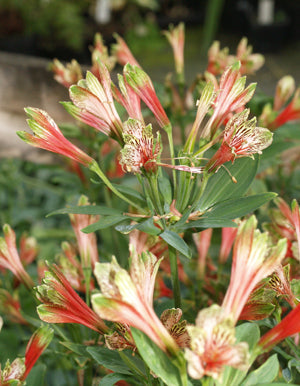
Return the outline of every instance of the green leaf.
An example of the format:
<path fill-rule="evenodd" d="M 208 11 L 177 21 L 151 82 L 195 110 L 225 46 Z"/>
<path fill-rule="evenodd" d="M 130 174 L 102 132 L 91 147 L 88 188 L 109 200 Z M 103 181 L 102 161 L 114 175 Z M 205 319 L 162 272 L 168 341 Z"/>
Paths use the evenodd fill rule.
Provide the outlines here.
<path fill-rule="evenodd" d="M 258 326 L 254 323 L 244 323 L 237 327 L 236 328 L 236 343 L 243 342 L 248 343 L 250 353 L 260 338 L 260 331 Z M 227 366 L 224 371 L 222 378 L 221 386 L 240 386 L 242 381 L 245 377 L 248 371 L 243 371 Z"/>
<path fill-rule="evenodd" d="M 126 220 L 127 218 L 122 215 L 116 215 L 112 216 L 107 216 L 103 217 L 98 221 L 80 230 L 85 233 L 89 233 L 94 232 L 99 230 L 104 229 L 117 224 L 121 222 Z"/>
<path fill-rule="evenodd" d="M 274 193 L 269 193 L 265 193 L 244 197 L 237 199 L 230 199 L 219 203 L 214 206 L 207 212 L 202 217 L 208 219 L 213 219 L 222 218 L 231 220 L 245 215 L 252 212 L 270 200 L 275 198 L 278 194 Z"/>
<path fill-rule="evenodd" d="M 173 364 L 168 356 L 156 345 L 155 345 L 151 339 L 139 330 L 134 328 L 131 328 L 132 335 L 138 349 L 139 353 L 144 361 L 154 373 L 157 376 L 161 378 L 164 383 L 168 386 L 181 386 L 182 384 L 178 368 Z"/>
<path fill-rule="evenodd" d="M 163 177 L 158 177 L 158 181 L 159 189 L 163 197 L 164 201 L 170 205 L 172 201 L 173 196 L 172 193 L 172 188 L 171 183 L 168 177 L 169 176 L 161 176 Z"/>
<path fill-rule="evenodd" d="M 183 231 L 187 229 L 195 228 L 195 230 L 198 228 L 211 228 L 232 227 L 237 227 L 237 224 L 232 221 L 232 220 L 220 218 L 218 219 L 211 219 L 201 218 L 200 220 L 192 221 L 183 225 L 181 229 L 181 231 Z"/>
<path fill-rule="evenodd" d="M 67 341 L 63 342 L 60 342 L 61 346 L 62 345 L 71 351 L 77 354 L 77 355 L 84 356 L 86 357 L 87 355 L 86 350 L 86 346 L 81 344 L 77 344 L 72 342 L 68 342 Z"/>
<path fill-rule="evenodd" d="M 136 190 L 129 187 L 130 186 L 116 184 L 112 184 L 116 189 L 127 197 L 131 199 L 135 199 L 139 201 L 142 205 L 145 205 L 146 203 L 145 199 L 141 193 Z"/>
<path fill-rule="evenodd" d="M 127 382 L 130 385 L 141 385 L 141 382 L 134 379 L 134 378 L 124 374 L 113 373 L 105 376 L 101 379 L 98 385 L 101 386 L 111 386 L 116 385 L 117 382 L 122 380 Z"/>
<path fill-rule="evenodd" d="M 256 155 L 255 160 L 248 158 L 237 159 L 234 164 L 228 163 L 225 164 L 230 173 L 237 179 L 237 183 L 234 183 L 231 179 L 227 171 L 222 167 L 217 173 L 210 177 L 206 187 L 197 206 L 197 210 L 203 211 L 209 208 L 216 203 L 232 198 L 237 198 L 245 194 L 255 177 L 258 166 L 258 158 Z"/>
<path fill-rule="evenodd" d="M 47 369 L 47 366 L 44 364 L 38 364 L 33 367 L 28 376 L 26 379 L 26 384 L 32 386 L 39 386 L 44 385 L 44 380 Z"/>
<path fill-rule="evenodd" d="M 155 226 L 153 222 L 153 217 L 152 217 L 135 224 L 128 224 L 122 225 L 124 224 L 118 225 L 114 228 L 120 232 L 126 234 L 130 233 L 132 230 L 137 229 L 154 236 L 159 234 L 160 233 L 160 229 Z"/>
<path fill-rule="evenodd" d="M 99 215 L 116 215 L 122 213 L 120 210 L 103 206 L 95 205 L 86 205 L 84 206 L 75 206 L 63 208 L 52 212 L 47 215 L 46 217 L 48 217 L 59 214 L 78 214 Z"/>
<path fill-rule="evenodd" d="M 178 234 L 174 232 L 169 230 L 165 230 L 164 232 L 160 234 L 160 237 L 170 245 L 173 247 L 183 255 L 190 259 L 191 257 L 191 251 L 189 247 L 185 242 Z"/>
<path fill-rule="evenodd" d="M 262 365 L 257 369 L 253 371 L 250 373 L 242 384 L 242 386 L 254 386 L 258 384 L 258 383 L 262 383 L 264 384 L 269 382 L 271 383 L 277 376 L 280 368 L 278 359 L 277 354 L 274 354 Z"/>
<path fill-rule="evenodd" d="M 118 351 L 113 351 L 103 347 L 88 347 L 86 350 L 93 358 L 97 363 L 112 371 L 117 373 L 131 375 L 131 373 L 127 366 L 123 363 L 119 354 Z"/>

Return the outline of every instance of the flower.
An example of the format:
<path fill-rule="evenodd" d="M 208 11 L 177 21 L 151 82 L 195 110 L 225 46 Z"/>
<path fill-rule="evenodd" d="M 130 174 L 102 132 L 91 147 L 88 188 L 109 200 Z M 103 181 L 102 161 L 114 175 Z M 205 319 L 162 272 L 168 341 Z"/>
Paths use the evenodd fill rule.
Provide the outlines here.
<path fill-rule="evenodd" d="M 73 84 L 77 83 L 79 80 L 83 78 L 82 73 L 81 67 L 77 61 L 73 59 L 72 61 L 65 66 L 57 59 L 54 59 L 52 63 L 50 65 L 50 69 L 54 74 L 54 79 L 59 83 L 68 88 Z"/>
<path fill-rule="evenodd" d="M 175 65 L 175 69 L 177 74 L 181 76 L 183 76 L 184 72 L 184 44 L 185 38 L 184 23 L 179 23 L 177 27 L 172 26 L 172 24 L 169 28 L 169 31 L 163 31 L 163 32 L 171 46 L 173 50 Z"/>
<path fill-rule="evenodd" d="M 252 54 L 252 46 L 248 46 L 248 40 L 244 36 L 239 43 L 236 51 L 236 55 L 229 55 L 229 50 L 227 46 L 220 51 L 220 41 L 214 41 L 212 45 L 208 51 L 208 64 L 207 71 L 215 75 L 219 75 L 230 65 L 238 61 L 242 62 L 240 70 L 241 74 L 251 74 L 258 70 L 264 63 L 264 59 L 263 55 L 259 54 Z"/>
<path fill-rule="evenodd" d="M 235 238 L 238 230 L 238 228 L 228 227 L 223 227 L 222 230 L 222 236 L 220 249 L 219 256 L 219 262 L 223 264 L 225 263 L 229 255 Z"/>
<path fill-rule="evenodd" d="M 37 147 L 56 153 L 63 155 L 80 163 L 89 168 L 95 161 L 85 153 L 66 139 L 61 132 L 59 128 L 54 121 L 45 111 L 35 108 L 26 108 L 25 110 L 29 117 L 28 124 L 33 131 L 34 135 L 24 131 L 18 131 L 17 133 L 21 139 L 33 146 Z"/>
<path fill-rule="evenodd" d="M 141 171 L 148 173 L 157 173 L 157 161 L 160 151 L 160 138 L 158 135 L 155 144 L 154 142 L 151 123 L 146 128 L 141 121 L 129 118 L 124 124 L 124 128 L 123 137 L 125 145 L 121 151 L 120 163 L 125 171 L 136 173 L 141 173 Z"/>
<path fill-rule="evenodd" d="M 7 361 L 4 369 L 2 371 L 0 368 L 0 382 L 1 386 L 7 386 L 11 384 L 15 384 L 13 381 L 19 381 L 17 384 L 23 384 L 29 373 L 39 357 L 49 345 L 52 339 L 53 335 L 53 330 L 45 326 L 41 326 L 31 337 L 27 345 L 25 354 L 25 358 L 17 358 L 10 364 L 9 360 Z"/>
<path fill-rule="evenodd" d="M 231 112 L 238 111 L 245 106 L 245 104 L 252 98 L 257 84 L 251 83 L 246 89 L 245 87 L 246 77 L 241 77 L 240 70 L 240 63 L 239 61 L 226 69 L 220 80 L 219 89 L 214 102 L 214 110 L 212 115 L 203 129 L 201 136 L 203 138 L 213 138 L 217 130 L 222 124 Z"/>
<path fill-rule="evenodd" d="M 118 80 L 120 92 L 117 87 L 112 83 L 112 92 L 115 100 L 125 108 L 130 118 L 133 118 L 144 122 L 144 119 L 141 110 L 140 102 L 140 98 L 133 90 L 128 84 L 124 76 L 118 74 Z"/>
<path fill-rule="evenodd" d="M 53 337 L 53 330 L 47 326 L 41 326 L 31 337 L 27 345 L 25 353 L 25 366 L 26 370 L 22 377 L 22 380 L 26 379 L 27 376 L 31 370 L 37 360 L 47 347 L 50 343 Z"/>
<path fill-rule="evenodd" d="M 175 341 L 179 347 L 184 348 L 189 347 L 190 343 L 190 337 L 187 331 L 187 324 L 186 320 L 180 321 L 182 314 L 182 310 L 178 308 L 166 309 L 161 315 L 160 319 L 162 323 Z"/>
<path fill-rule="evenodd" d="M 265 334 L 262 336 L 258 343 L 258 348 L 263 351 L 268 351 L 274 346 L 282 340 L 288 337 L 300 332 L 300 304 L 298 304 L 288 315 L 284 317 L 280 323 L 279 323 Z"/>
<path fill-rule="evenodd" d="M 262 150 L 269 146 L 272 141 L 272 134 L 267 128 L 256 127 L 256 119 L 255 117 L 250 120 L 247 120 L 250 110 L 246 109 L 239 113 L 234 115 L 227 124 L 225 128 L 222 144 L 215 154 L 210 160 L 205 167 L 208 172 L 214 172 L 218 170 L 220 166 L 229 161 L 234 162 L 235 159 L 247 156 L 253 157 L 255 153 L 261 154 Z"/>
<path fill-rule="evenodd" d="M 279 111 L 286 103 L 293 94 L 295 90 L 295 81 L 293 77 L 289 75 L 283 77 L 277 82 L 274 100 L 273 108 L 275 111 Z"/>
<path fill-rule="evenodd" d="M 100 33 L 96 33 L 94 37 L 94 42 L 93 47 L 90 47 L 92 53 L 91 57 L 93 66 L 92 67 L 91 71 L 96 77 L 100 79 L 99 74 L 99 70 L 98 61 L 100 61 L 105 64 L 105 65 L 110 72 L 113 68 L 114 68 L 116 60 L 114 56 L 109 56 L 108 51 L 108 49 L 104 44 L 102 37 Z"/>
<path fill-rule="evenodd" d="M 87 234 L 81 230 L 99 220 L 99 216 L 90 215 L 86 214 L 71 214 L 69 215 L 72 227 L 75 233 L 80 256 L 83 268 L 90 267 L 94 268 L 95 264 L 99 259 L 97 244 L 96 234 L 92 232 Z M 84 206 L 89 205 L 89 201 L 87 197 L 82 195 L 78 202 L 78 206 Z"/>
<path fill-rule="evenodd" d="M 124 76 L 126 80 L 130 86 L 139 97 L 144 101 L 147 106 L 153 113 L 160 127 L 166 130 L 170 127 L 170 122 L 156 94 L 154 87 L 150 78 L 142 69 L 137 66 L 134 66 L 128 63 L 124 66 Z"/>
<path fill-rule="evenodd" d="M 225 310 L 226 315 L 232 314 L 234 322 L 238 320 L 243 308 L 255 286 L 264 278 L 271 274 L 280 264 L 284 257 L 286 252 L 286 240 L 281 238 L 275 247 L 269 247 L 269 234 L 263 233 L 256 229 L 257 223 L 255 216 L 251 216 L 248 220 L 244 220 L 240 224 L 233 249 L 232 266 L 231 270 L 230 283 L 221 307 Z"/>
<path fill-rule="evenodd" d="M 83 293 L 86 292 L 86 286 L 83 268 L 81 264 L 76 255 L 75 249 L 67 242 L 63 242 L 62 247 L 63 253 L 59 254 L 56 259 L 59 266 L 62 272 L 73 288 L 78 291 Z M 93 280 L 90 280 L 90 290 L 94 289 L 94 284 Z"/>
<path fill-rule="evenodd" d="M 20 257 L 17 250 L 16 243 L 16 237 L 15 233 L 9 225 L 5 224 L 3 227 L 4 234 L 4 238 L 0 238 L 0 267 L 8 269 L 13 273 L 15 277 L 29 289 L 33 287 L 34 284 L 31 278 L 25 270 L 21 262 Z"/>
<path fill-rule="evenodd" d="M 117 43 L 112 45 L 111 49 L 112 51 L 112 55 L 116 57 L 116 59 L 120 65 L 124 66 L 128 63 L 135 66 L 141 67 L 135 58 L 124 40 L 119 35 L 115 33 L 114 38 L 116 39 Z"/>
<path fill-rule="evenodd" d="M 95 312 L 87 306 L 87 305 L 80 297 L 71 286 L 69 282 L 57 266 L 54 263 L 45 274 L 42 284 L 36 288 L 36 296 L 39 301 L 43 303 L 36 308 L 39 315 L 40 319 L 48 323 L 74 323 L 81 324 L 99 333 L 105 333 L 108 329 L 104 323 Z"/>
<path fill-rule="evenodd" d="M 198 254 L 198 267 L 197 265 L 198 273 L 198 277 L 202 279 L 204 278 L 205 272 L 205 263 L 208 252 L 210 246 L 213 229 L 212 228 L 208 228 L 208 229 L 202 231 L 202 232 L 192 234 L 196 246 Z"/>
<path fill-rule="evenodd" d="M 25 234 L 23 234 L 20 239 L 19 243 L 20 251 L 20 258 L 22 262 L 25 266 L 28 265 L 34 261 L 37 255 L 38 249 L 36 239 L 33 237 L 29 237 Z"/>
<path fill-rule="evenodd" d="M 236 343 L 234 323 L 233 319 L 229 316 L 225 316 L 222 308 L 217 305 L 214 305 L 209 308 L 201 310 L 198 314 L 195 326 L 186 326 L 191 339 L 190 349 L 185 349 L 185 357 L 188 363 L 188 372 L 191 377 L 195 379 L 200 379 L 205 375 L 210 376 L 216 379 L 221 377 L 224 366 L 231 366 L 245 371 L 248 367 L 249 356 L 248 351 L 248 344 L 244 342 Z"/>
<path fill-rule="evenodd" d="M 160 261 L 150 252 L 143 253 L 140 257 L 131 246 L 131 258 L 130 273 L 120 267 L 114 256 L 111 263 L 97 263 L 95 269 L 94 273 L 101 289 L 101 293 L 92 295 L 92 301 L 93 307 L 97 314 L 102 318 L 137 328 L 146 334 L 156 344 L 164 351 L 168 351 L 175 354 L 178 350 L 178 347 L 153 310 L 153 296 L 155 280 L 156 275 Z"/>
<path fill-rule="evenodd" d="M 24 319 L 24 318 L 21 313 L 21 305 L 18 298 L 16 292 L 13 296 L 6 290 L 2 288 L 0 288 L 0 309 L 1 313 L 7 316 L 9 320 L 10 320 L 14 323 L 24 324 L 25 325 L 29 323 Z"/>
<path fill-rule="evenodd" d="M 93 127 L 106 135 L 111 137 L 122 144 L 122 134 L 123 128 L 122 123 L 115 107 L 111 89 L 111 80 L 109 72 L 105 65 L 98 60 L 98 78 L 88 71 L 86 75 L 86 79 L 81 81 L 76 85 L 70 86 L 69 93 L 73 104 L 67 103 L 63 103 L 68 112 L 76 118 L 84 123 Z"/>

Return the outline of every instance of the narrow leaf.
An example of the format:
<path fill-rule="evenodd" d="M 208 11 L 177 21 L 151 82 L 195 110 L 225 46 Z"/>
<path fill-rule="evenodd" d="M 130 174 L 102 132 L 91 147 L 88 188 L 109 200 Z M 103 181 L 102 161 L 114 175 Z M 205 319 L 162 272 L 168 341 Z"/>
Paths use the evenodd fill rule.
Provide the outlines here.
<path fill-rule="evenodd" d="M 131 375 L 131 373 L 128 368 L 122 361 L 118 351 L 113 351 L 103 347 L 88 347 L 86 350 L 92 357 L 97 363 L 114 372 L 118 373 Z"/>
<path fill-rule="evenodd" d="M 157 346 L 153 342 L 153 341 L 140 331 L 134 328 L 131 328 L 132 335 L 138 349 L 140 355 L 145 362 L 153 372 L 157 376 L 168 386 L 180 386 L 182 385 L 178 368 L 173 364 L 168 356 Z"/>
<path fill-rule="evenodd" d="M 242 386 L 254 386 L 260 383 L 271 383 L 277 376 L 280 368 L 279 363 L 277 356 L 277 354 L 274 354 L 262 365 L 257 369 L 251 372 L 242 384 Z"/>
<path fill-rule="evenodd" d="M 191 251 L 189 247 L 181 237 L 176 233 L 169 230 L 165 230 L 164 232 L 160 234 L 160 237 L 170 245 L 173 247 L 183 255 L 187 257 L 187 258 L 191 258 Z"/>
<path fill-rule="evenodd" d="M 103 217 L 98 221 L 80 230 L 85 233 L 89 233 L 94 232 L 99 230 L 104 229 L 117 224 L 127 219 L 126 218 L 126 217 L 118 215 L 114 215 L 116 216 L 107 216 Z"/>
<path fill-rule="evenodd" d="M 245 194 L 255 177 L 257 171 L 259 158 L 255 156 L 255 160 L 248 158 L 237 159 L 234 164 L 228 163 L 225 164 L 231 175 L 235 177 L 237 183 L 233 182 L 228 172 L 225 168 L 220 168 L 220 170 L 210 178 L 197 207 L 198 210 L 204 211 L 216 203 L 231 198 L 240 197 Z"/>
<path fill-rule="evenodd" d="M 63 208 L 52 212 L 47 215 L 46 217 L 48 217 L 59 214 L 78 214 L 99 215 L 114 215 L 121 214 L 121 211 L 117 209 L 103 206 L 95 205 L 87 205 L 83 206 L 75 206 Z"/>

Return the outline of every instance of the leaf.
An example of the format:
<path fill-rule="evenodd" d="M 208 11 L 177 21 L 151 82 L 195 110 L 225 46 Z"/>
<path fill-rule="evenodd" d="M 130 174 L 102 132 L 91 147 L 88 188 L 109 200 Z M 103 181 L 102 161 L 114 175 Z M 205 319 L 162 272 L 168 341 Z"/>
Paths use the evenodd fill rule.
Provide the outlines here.
<path fill-rule="evenodd" d="M 236 343 L 243 342 L 248 343 L 250 353 L 260 338 L 260 331 L 258 326 L 254 323 L 244 323 L 237 327 L 236 328 Z M 240 386 L 242 381 L 245 377 L 247 372 L 243 371 L 227 366 L 224 371 L 222 378 L 222 386 Z"/>
<path fill-rule="evenodd" d="M 28 376 L 26 379 L 26 384 L 32 386 L 39 386 L 44 385 L 44 380 L 47 369 L 47 366 L 44 364 L 38 364 L 33 367 Z M 12 384 L 10 383 L 9 383 L 10 385 Z"/>
<path fill-rule="evenodd" d="M 146 203 L 145 199 L 141 193 L 136 190 L 129 187 L 130 186 L 116 184 L 112 184 L 116 189 L 127 197 L 129 198 L 138 200 L 142 205 L 145 205 Z"/>
<path fill-rule="evenodd" d="M 159 234 L 160 233 L 160 229 L 155 226 L 153 222 L 153 217 L 149 218 L 147 218 L 147 219 L 136 224 L 132 224 L 118 225 L 114 228 L 118 231 L 122 233 L 127 234 L 131 232 L 132 230 L 136 229 L 154 236 Z"/>
<path fill-rule="evenodd" d="M 278 359 L 277 354 L 274 354 L 262 365 L 257 369 L 253 371 L 250 373 L 242 384 L 242 386 L 254 386 L 258 384 L 258 383 L 262 383 L 264 384 L 269 382 L 271 383 L 277 376 L 280 368 Z"/>
<path fill-rule="evenodd" d="M 127 366 L 123 363 L 119 354 L 117 351 L 113 351 L 106 348 L 100 347 L 88 347 L 86 350 L 93 358 L 97 363 L 112 371 L 117 373 L 131 375 L 131 373 Z"/>
<path fill-rule="evenodd" d="M 169 176 L 161 176 L 163 177 L 158 177 L 158 181 L 159 189 L 163 197 L 164 201 L 170 205 L 172 201 L 173 196 L 172 195 L 172 188 L 171 183 L 168 177 Z"/>
<path fill-rule="evenodd" d="M 165 230 L 164 232 L 160 234 L 160 237 L 169 244 L 169 245 L 173 247 L 183 255 L 190 259 L 191 257 L 191 251 L 189 247 L 185 242 L 178 234 L 174 232 L 169 230 Z"/>
<path fill-rule="evenodd" d="M 190 221 L 190 222 L 183 225 L 181 229 L 183 231 L 187 229 L 196 228 L 211 228 L 232 227 L 237 227 L 237 224 L 232 221 L 232 220 L 220 218 L 218 219 L 211 219 L 201 218 L 201 219 L 194 221 Z"/>
<path fill-rule="evenodd" d="M 114 225 L 126 220 L 127 218 L 122 215 L 115 215 L 113 216 L 107 216 L 103 217 L 98 221 L 80 230 L 83 231 L 81 232 L 88 233 L 95 232 L 96 231 L 107 228 Z"/>
<path fill-rule="evenodd" d="M 167 386 L 180 386 L 182 385 L 178 368 L 172 363 L 170 359 L 151 339 L 139 330 L 134 328 L 131 328 L 132 335 L 138 349 L 139 353 L 144 361 L 154 373 L 156 376 L 160 377 Z"/>
<path fill-rule="evenodd" d="M 240 217 L 252 212 L 256 209 L 270 200 L 275 198 L 278 194 L 273 193 L 265 193 L 244 197 L 237 199 L 230 199 L 219 203 L 214 206 L 207 212 L 203 216 L 203 218 L 210 219 L 224 218 L 225 219 L 234 219 Z"/>
<path fill-rule="evenodd" d="M 136 382 L 134 378 L 124 374 L 113 373 L 105 376 L 101 379 L 98 385 L 101 386 L 111 386 L 116 385 L 118 381 L 125 381 L 130 385 L 141 385 L 140 380 Z"/>
<path fill-rule="evenodd" d="M 210 177 L 206 187 L 197 206 L 197 210 L 204 211 L 216 203 L 227 199 L 240 197 L 245 194 L 255 177 L 257 171 L 259 158 L 256 155 L 255 160 L 248 158 L 237 159 L 234 164 L 226 163 L 226 167 L 237 180 L 236 184 L 232 181 L 227 171 L 222 167 L 217 173 Z"/>
<path fill-rule="evenodd" d="M 85 205 L 83 206 L 73 206 L 60 209 L 52 212 L 47 215 L 46 217 L 48 217 L 59 214 L 78 214 L 99 215 L 116 215 L 122 213 L 120 210 L 103 206 L 95 205 Z"/>
<path fill-rule="evenodd" d="M 63 342 L 60 342 L 60 344 L 64 346 L 71 351 L 77 354 L 77 355 L 84 356 L 86 357 L 87 355 L 86 350 L 86 346 L 81 344 L 77 344 L 72 342 L 68 342 L 67 341 Z"/>

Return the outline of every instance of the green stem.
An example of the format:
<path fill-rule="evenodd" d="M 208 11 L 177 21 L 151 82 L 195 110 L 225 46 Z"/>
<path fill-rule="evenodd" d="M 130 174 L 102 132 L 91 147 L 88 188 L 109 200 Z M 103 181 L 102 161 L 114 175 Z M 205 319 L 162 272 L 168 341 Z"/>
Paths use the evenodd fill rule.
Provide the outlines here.
<path fill-rule="evenodd" d="M 86 303 L 89 307 L 90 305 L 90 289 L 91 275 L 92 271 L 91 267 L 83 267 L 83 272 L 85 281 L 85 285 L 86 295 L 85 293 Z"/>
<path fill-rule="evenodd" d="M 193 201 L 193 207 L 195 208 L 198 203 L 199 202 L 202 195 L 206 187 L 208 180 L 211 174 L 205 173 L 204 172 L 202 180 L 201 185 L 197 194 L 196 195 L 194 200 Z"/>
<path fill-rule="evenodd" d="M 169 145 L 171 161 L 172 165 L 175 166 L 175 156 L 173 139 L 172 132 L 172 127 L 170 123 L 169 125 L 164 128 L 167 134 Z M 172 172 L 173 176 L 174 192 L 174 199 L 176 199 L 177 193 L 177 180 L 176 171 L 174 168 Z"/>
<path fill-rule="evenodd" d="M 137 204 L 126 197 L 121 193 L 114 187 L 106 176 L 100 168 L 97 162 L 95 160 L 95 162 L 91 164 L 90 169 L 91 170 L 96 173 L 109 189 L 120 198 L 124 201 L 128 203 L 130 205 L 134 207 L 143 213 L 146 211 Z"/>
<path fill-rule="evenodd" d="M 175 308 L 181 308 L 181 303 L 180 284 L 178 274 L 177 257 L 177 253 L 176 249 L 169 245 L 169 255 L 171 271 L 172 283 L 173 288 L 174 302 Z"/>
<path fill-rule="evenodd" d="M 161 199 L 159 193 L 157 178 L 157 175 L 151 175 L 147 177 L 153 198 L 152 201 L 154 205 L 157 209 L 158 214 L 163 214 L 163 207 L 161 201 Z"/>

